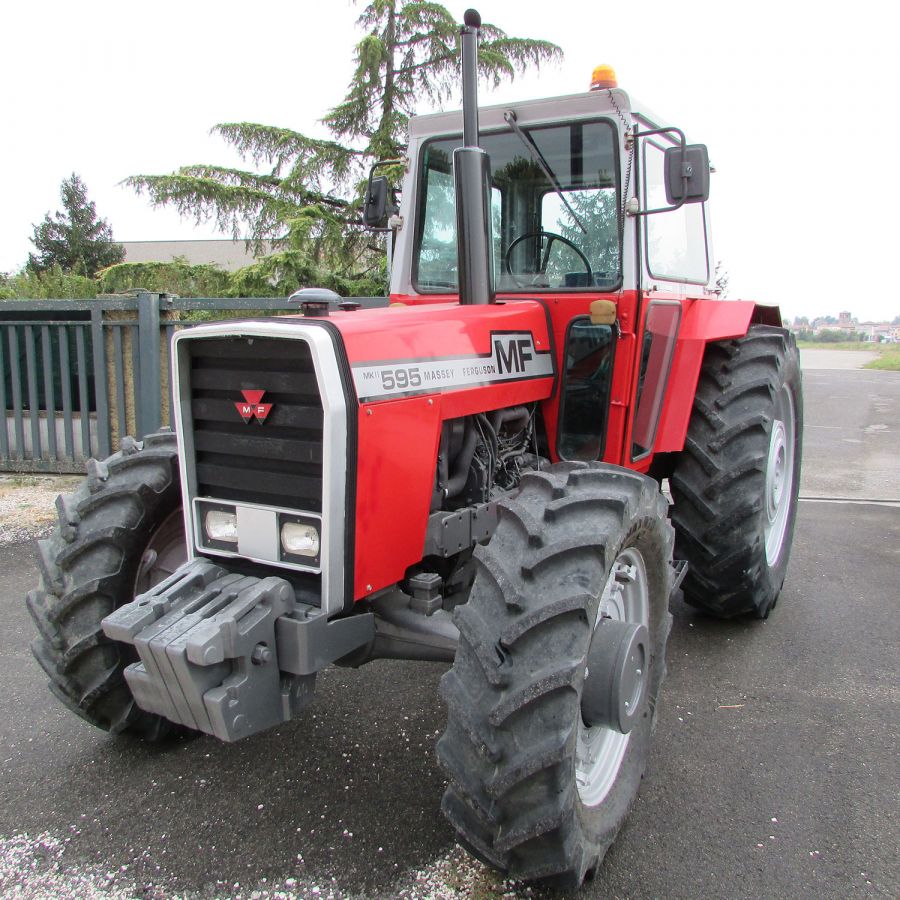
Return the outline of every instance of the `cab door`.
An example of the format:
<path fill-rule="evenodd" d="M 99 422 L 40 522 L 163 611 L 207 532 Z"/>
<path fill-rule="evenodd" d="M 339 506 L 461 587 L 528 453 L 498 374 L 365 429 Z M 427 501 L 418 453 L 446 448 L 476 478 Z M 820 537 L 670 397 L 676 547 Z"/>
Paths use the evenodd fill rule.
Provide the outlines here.
<path fill-rule="evenodd" d="M 639 320 L 635 330 L 638 343 L 634 369 L 633 401 L 624 455 L 629 466 L 643 470 L 648 468 L 653 456 L 660 420 L 663 416 L 684 308 L 694 300 L 712 296 L 709 286 L 712 274 L 707 202 L 685 203 L 678 208 L 641 216 L 637 219 L 640 263 Z M 676 136 L 663 133 L 639 139 L 637 166 L 641 210 L 661 210 L 670 205 L 666 195 L 664 162 L 666 150 L 679 145 Z M 639 131 L 657 129 L 653 123 L 636 116 Z"/>

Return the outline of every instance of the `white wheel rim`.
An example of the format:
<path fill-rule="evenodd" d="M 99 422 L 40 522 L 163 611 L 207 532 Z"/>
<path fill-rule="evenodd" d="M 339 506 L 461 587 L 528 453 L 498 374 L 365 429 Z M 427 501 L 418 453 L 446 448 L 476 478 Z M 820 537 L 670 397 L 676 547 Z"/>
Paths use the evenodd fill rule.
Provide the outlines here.
<path fill-rule="evenodd" d="M 586 806 L 596 806 L 606 798 L 617 778 L 631 735 L 602 725 L 587 727 L 579 716 L 576 750 L 575 778 L 579 796 Z M 604 616 L 619 621 L 642 624 L 649 629 L 649 594 L 645 564 L 639 551 L 633 547 L 622 551 L 617 557 L 605 586 L 595 622 L 595 629 Z"/>
<path fill-rule="evenodd" d="M 784 545 L 793 497 L 794 477 L 795 418 L 793 397 L 787 385 L 783 385 L 776 398 L 774 419 L 771 431 L 766 468 L 765 491 L 764 497 L 766 516 L 764 531 L 767 563 L 770 567 L 775 566 L 780 558 Z"/>

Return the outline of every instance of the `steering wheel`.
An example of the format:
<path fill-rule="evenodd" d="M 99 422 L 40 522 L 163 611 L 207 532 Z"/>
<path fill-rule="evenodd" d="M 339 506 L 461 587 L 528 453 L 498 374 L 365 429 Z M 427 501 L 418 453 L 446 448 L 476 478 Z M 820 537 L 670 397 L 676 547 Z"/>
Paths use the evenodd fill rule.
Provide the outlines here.
<path fill-rule="evenodd" d="M 593 281 L 593 273 L 588 259 L 575 243 L 560 234 L 543 230 L 525 233 L 514 240 L 509 246 L 504 257 L 504 262 L 506 270 L 516 285 L 522 288 L 531 286 L 520 281 L 511 269 L 511 256 L 515 247 L 525 240 L 536 238 L 547 238 L 547 245 L 542 257 L 538 270 L 533 275 L 545 275 L 553 242 L 558 241 L 570 247 L 578 256 L 584 264 L 587 273 L 589 286 Z"/>

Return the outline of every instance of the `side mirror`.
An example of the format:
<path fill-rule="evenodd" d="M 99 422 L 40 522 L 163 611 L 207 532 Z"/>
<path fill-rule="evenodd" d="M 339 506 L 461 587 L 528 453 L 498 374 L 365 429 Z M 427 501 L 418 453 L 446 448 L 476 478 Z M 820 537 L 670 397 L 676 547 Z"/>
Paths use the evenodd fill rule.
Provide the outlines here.
<path fill-rule="evenodd" d="M 687 203 L 705 202 L 709 198 L 710 180 L 710 169 L 707 145 L 699 144 L 681 146 L 666 148 L 664 160 L 665 185 L 667 202 L 672 205 L 680 205 Z"/>
<path fill-rule="evenodd" d="M 389 188 L 388 179 L 384 176 L 370 177 L 365 194 L 362 213 L 363 224 L 371 228 L 386 228 L 389 213 L 388 208 L 388 198 Z"/>

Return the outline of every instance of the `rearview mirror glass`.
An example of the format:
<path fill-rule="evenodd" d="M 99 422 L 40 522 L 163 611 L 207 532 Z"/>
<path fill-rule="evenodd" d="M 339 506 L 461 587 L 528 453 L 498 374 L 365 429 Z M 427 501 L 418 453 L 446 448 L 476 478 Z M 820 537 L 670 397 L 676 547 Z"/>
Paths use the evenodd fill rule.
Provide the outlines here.
<path fill-rule="evenodd" d="M 362 215 L 363 221 L 366 226 L 373 228 L 382 228 L 386 227 L 388 216 L 388 179 L 384 176 L 376 176 L 369 180 L 364 200 Z"/>
<path fill-rule="evenodd" d="M 672 204 L 704 202 L 708 199 L 710 183 L 709 175 L 710 171 L 707 146 L 702 144 L 692 144 L 684 147 L 676 146 L 665 150 L 665 182 L 667 202 Z"/>

